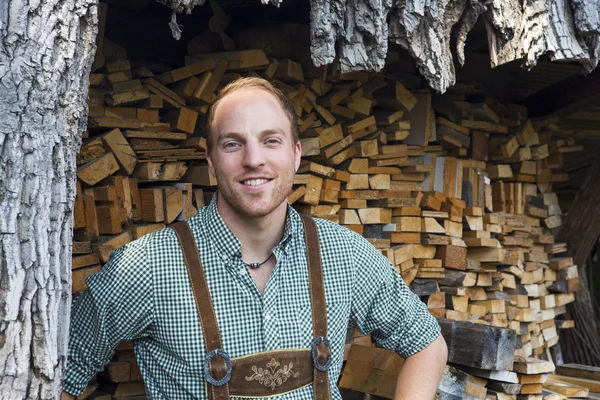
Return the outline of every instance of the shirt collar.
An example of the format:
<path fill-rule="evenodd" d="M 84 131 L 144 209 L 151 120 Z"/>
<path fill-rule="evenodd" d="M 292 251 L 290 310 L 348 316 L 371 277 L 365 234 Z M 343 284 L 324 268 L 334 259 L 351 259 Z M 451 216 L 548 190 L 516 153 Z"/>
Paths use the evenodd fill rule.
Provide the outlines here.
<path fill-rule="evenodd" d="M 218 248 L 221 258 L 225 259 L 229 259 L 235 256 L 241 257 L 241 241 L 236 237 L 223 220 L 218 210 L 217 203 L 218 194 L 216 192 L 209 205 L 203 211 L 203 222 L 201 225 L 205 234 L 214 244 Z M 299 214 L 288 203 L 284 231 L 281 241 L 277 244 L 274 250 L 279 249 L 285 252 L 292 236 L 297 233 L 301 233 L 300 228 L 302 224 Z"/>

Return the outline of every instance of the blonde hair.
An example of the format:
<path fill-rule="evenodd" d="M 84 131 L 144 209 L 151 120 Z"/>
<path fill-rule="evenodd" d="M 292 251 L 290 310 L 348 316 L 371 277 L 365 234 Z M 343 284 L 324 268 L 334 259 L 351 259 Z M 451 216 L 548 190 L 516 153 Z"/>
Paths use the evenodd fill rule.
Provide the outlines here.
<path fill-rule="evenodd" d="M 283 92 L 268 81 L 262 78 L 254 77 L 241 77 L 231 82 L 221 89 L 217 95 L 216 100 L 209 106 L 206 128 L 206 138 L 208 151 L 212 150 L 213 141 L 212 138 L 212 125 L 216 108 L 225 96 L 239 90 L 246 89 L 261 89 L 273 95 L 280 104 L 290 123 L 293 142 L 294 145 L 299 141 L 298 118 L 294 108 L 290 100 Z"/>

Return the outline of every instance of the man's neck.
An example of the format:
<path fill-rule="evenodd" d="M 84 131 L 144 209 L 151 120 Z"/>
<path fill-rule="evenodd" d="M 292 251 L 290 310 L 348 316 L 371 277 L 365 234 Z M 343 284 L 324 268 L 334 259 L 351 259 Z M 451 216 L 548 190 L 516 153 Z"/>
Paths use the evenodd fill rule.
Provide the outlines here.
<path fill-rule="evenodd" d="M 217 206 L 222 219 L 235 236 L 239 239 L 242 244 L 242 252 L 245 262 L 259 262 L 270 255 L 271 250 L 282 240 L 284 230 L 287 212 L 287 202 L 284 203 L 267 216 L 256 218 L 251 218 L 240 215 L 228 205 L 220 195 L 217 200 Z"/>

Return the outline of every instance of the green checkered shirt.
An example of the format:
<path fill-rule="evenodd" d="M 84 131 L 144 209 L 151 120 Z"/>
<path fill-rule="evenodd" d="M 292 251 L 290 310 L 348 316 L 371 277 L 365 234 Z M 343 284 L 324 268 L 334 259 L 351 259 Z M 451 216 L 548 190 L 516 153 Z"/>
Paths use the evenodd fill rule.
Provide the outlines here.
<path fill-rule="evenodd" d="M 86 280 L 90 289 L 76 299 L 73 305 L 67 368 L 64 389 L 71 394 L 80 394 L 94 375 L 108 363 L 120 341 L 133 339 L 136 355 L 149 397 L 153 399 L 206 399 L 203 363 L 205 348 L 202 332 L 182 254 L 174 230 L 164 229 L 134 241 L 115 251 L 103 269 Z M 224 348 L 232 358 L 273 349 L 309 348 L 313 338 L 308 273 L 302 222 L 296 211 L 290 206 L 282 240 L 273 250 L 277 263 L 261 296 L 241 258 L 241 243 L 228 228 L 217 211 L 216 197 L 188 221 L 198 246 L 221 333 Z M 331 344 L 333 361 L 329 373 L 333 400 L 342 399 L 336 384 L 342 367 L 345 338 L 350 323 L 364 334 L 370 333 L 380 346 L 397 351 L 400 356 L 407 357 L 421 350 L 439 335 L 439 326 L 420 299 L 410 291 L 388 260 L 359 235 L 327 220 L 316 219 L 321 247 L 326 300 L 328 334 Z M 310 385 L 280 396 L 285 400 L 313 399 L 313 389 Z"/>

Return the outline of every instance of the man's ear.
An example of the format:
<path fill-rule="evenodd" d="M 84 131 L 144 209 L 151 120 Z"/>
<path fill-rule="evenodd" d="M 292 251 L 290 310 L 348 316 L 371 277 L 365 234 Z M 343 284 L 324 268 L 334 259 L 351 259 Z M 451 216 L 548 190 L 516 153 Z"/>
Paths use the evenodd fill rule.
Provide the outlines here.
<path fill-rule="evenodd" d="M 210 172 L 212 176 L 216 178 L 216 174 L 214 168 L 212 157 L 212 153 L 209 149 L 208 146 L 205 153 L 206 154 L 206 158 L 208 163 L 209 168 L 209 172 Z"/>
<path fill-rule="evenodd" d="M 295 161 L 295 171 L 297 172 L 299 168 L 301 159 L 302 150 L 301 146 L 301 142 L 298 140 L 295 147 L 295 155 L 294 153 Z"/>

